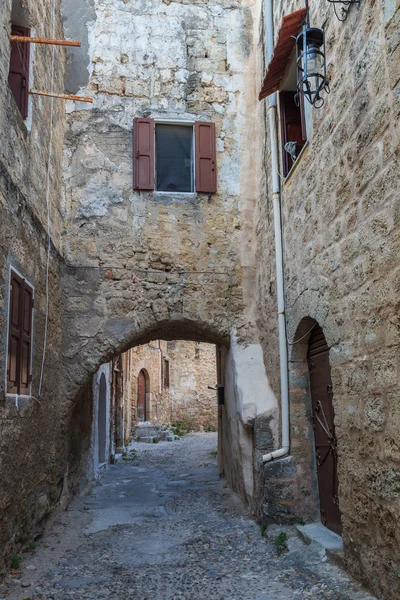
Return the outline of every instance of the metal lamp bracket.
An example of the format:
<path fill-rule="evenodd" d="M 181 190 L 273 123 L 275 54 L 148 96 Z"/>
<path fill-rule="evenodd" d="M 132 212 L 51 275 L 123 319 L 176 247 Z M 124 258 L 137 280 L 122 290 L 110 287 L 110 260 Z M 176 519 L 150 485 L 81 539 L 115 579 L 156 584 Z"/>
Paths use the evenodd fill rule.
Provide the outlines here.
<path fill-rule="evenodd" d="M 350 9 L 352 5 L 359 5 L 361 0 L 327 0 L 334 5 L 334 10 L 335 14 L 339 21 L 343 22 L 347 19 Z M 340 9 L 341 9 L 339 14 L 337 5 L 341 5 Z"/>

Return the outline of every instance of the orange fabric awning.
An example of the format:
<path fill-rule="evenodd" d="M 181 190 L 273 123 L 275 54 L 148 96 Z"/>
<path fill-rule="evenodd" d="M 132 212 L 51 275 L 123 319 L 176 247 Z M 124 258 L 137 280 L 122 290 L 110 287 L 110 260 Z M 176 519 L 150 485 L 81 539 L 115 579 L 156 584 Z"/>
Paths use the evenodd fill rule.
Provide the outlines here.
<path fill-rule="evenodd" d="M 277 40 L 272 57 L 268 66 L 261 91 L 259 95 L 259 100 L 262 100 L 278 90 L 281 81 L 284 75 L 288 61 L 295 45 L 295 40 L 293 36 L 297 36 L 299 32 L 306 15 L 306 9 L 302 8 L 284 17 L 283 17 Z"/>

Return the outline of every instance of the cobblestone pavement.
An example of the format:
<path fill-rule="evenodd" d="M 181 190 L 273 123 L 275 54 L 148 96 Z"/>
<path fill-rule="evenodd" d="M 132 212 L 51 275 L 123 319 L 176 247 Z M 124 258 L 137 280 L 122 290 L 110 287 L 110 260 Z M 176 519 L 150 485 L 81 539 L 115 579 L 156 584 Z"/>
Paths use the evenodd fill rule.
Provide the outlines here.
<path fill-rule="evenodd" d="M 8 577 L 0 588 L 0 599 L 92 600 L 109 599 L 124 600 L 373 600 L 340 570 L 325 560 L 317 546 L 304 544 L 287 528 L 289 550 L 279 557 L 273 540 L 282 528 L 267 529 L 267 537 L 262 537 L 260 528 L 248 515 L 245 508 L 216 473 L 216 433 L 190 434 L 180 441 L 152 444 L 133 444 L 128 459 L 119 464 L 111 466 L 87 496 L 75 499 L 68 511 L 59 516 L 51 529 L 34 550 L 23 555 L 20 572 Z"/>

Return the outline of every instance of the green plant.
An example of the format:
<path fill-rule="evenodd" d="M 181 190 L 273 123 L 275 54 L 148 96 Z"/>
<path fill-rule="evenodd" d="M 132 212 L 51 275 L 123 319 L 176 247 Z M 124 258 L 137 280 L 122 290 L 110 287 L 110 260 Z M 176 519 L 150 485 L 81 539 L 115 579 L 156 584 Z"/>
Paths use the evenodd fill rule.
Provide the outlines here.
<path fill-rule="evenodd" d="M 10 565 L 11 569 L 16 570 L 18 570 L 20 566 L 21 560 L 20 556 L 16 555 L 11 558 Z"/>
<path fill-rule="evenodd" d="M 208 426 L 204 427 L 204 432 L 216 432 L 216 428 L 213 426 Z"/>
<path fill-rule="evenodd" d="M 186 436 L 190 429 L 188 424 L 184 421 L 177 421 L 173 423 L 172 424 L 171 429 L 174 434 L 180 437 Z"/>
<path fill-rule="evenodd" d="M 265 525 L 260 525 L 260 529 L 261 537 L 265 537 L 266 533 L 266 529 Z"/>
<path fill-rule="evenodd" d="M 277 555 L 280 556 L 280 555 L 288 550 L 287 539 L 287 535 L 285 532 L 281 531 L 273 540 L 275 547 Z"/>
<path fill-rule="evenodd" d="M 216 458 L 218 454 L 218 450 L 216 449 L 217 450 L 213 450 L 209 452 L 209 455 L 214 458 Z"/>
<path fill-rule="evenodd" d="M 23 553 L 32 552 L 37 549 L 37 544 L 35 541 L 31 540 L 26 546 L 23 551 L 25 552 Z"/>
<path fill-rule="evenodd" d="M 137 451 L 134 449 L 130 449 L 129 452 L 127 450 L 122 458 L 123 462 L 124 461 L 132 463 L 136 463 L 138 456 Z"/>
<path fill-rule="evenodd" d="M 153 443 L 155 444 L 159 443 L 160 439 L 159 441 L 159 437 L 154 437 L 153 439 Z"/>
<path fill-rule="evenodd" d="M 305 520 L 301 517 L 299 517 L 298 520 L 298 524 L 302 526 L 306 525 L 306 524 Z"/>

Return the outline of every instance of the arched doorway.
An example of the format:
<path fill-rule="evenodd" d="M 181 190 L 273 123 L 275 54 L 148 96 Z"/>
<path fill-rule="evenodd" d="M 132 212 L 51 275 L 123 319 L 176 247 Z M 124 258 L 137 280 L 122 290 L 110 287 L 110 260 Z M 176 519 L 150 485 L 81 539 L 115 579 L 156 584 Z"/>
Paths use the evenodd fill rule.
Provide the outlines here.
<path fill-rule="evenodd" d="M 137 396 L 137 421 L 146 421 L 146 391 L 147 393 L 146 385 L 146 376 L 144 370 L 141 370 L 138 375 Z"/>
<path fill-rule="evenodd" d="M 319 493 L 321 520 L 324 525 L 341 536 L 342 528 L 338 497 L 337 452 L 337 444 L 334 423 L 333 393 L 331 377 L 331 370 L 329 360 L 329 349 L 323 331 L 320 326 L 316 324 L 309 339 L 308 352 L 308 360 L 312 406 L 312 416 L 313 420 Z"/>
<path fill-rule="evenodd" d="M 100 464 L 106 462 L 106 446 L 107 412 L 107 388 L 106 379 L 103 372 L 100 379 L 99 393 L 98 408 L 98 460 Z"/>

